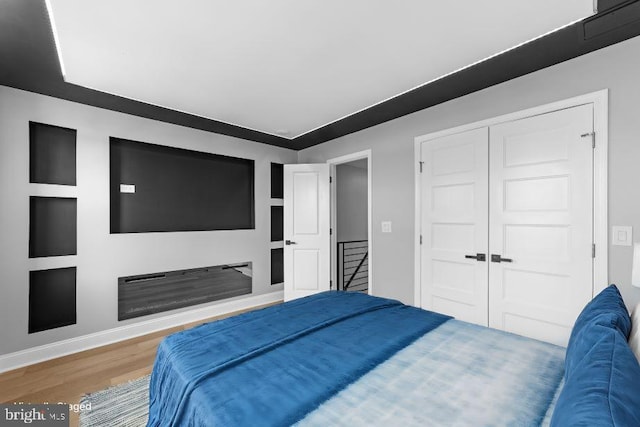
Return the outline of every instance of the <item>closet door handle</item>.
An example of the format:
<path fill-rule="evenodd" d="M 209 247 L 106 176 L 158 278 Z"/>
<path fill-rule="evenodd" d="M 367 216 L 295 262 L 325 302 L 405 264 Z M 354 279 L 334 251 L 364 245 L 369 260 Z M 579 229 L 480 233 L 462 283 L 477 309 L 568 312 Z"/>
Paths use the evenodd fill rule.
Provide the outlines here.
<path fill-rule="evenodd" d="M 482 262 L 486 261 L 486 255 L 482 253 L 478 253 L 475 255 L 465 255 L 465 258 L 470 259 L 475 259 Z"/>
<path fill-rule="evenodd" d="M 295 242 L 290 240 L 286 240 L 285 243 L 285 245 L 293 245 L 298 243 Z"/>
<path fill-rule="evenodd" d="M 492 254 L 491 257 L 491 262 L 498 262 L 496 263 L 505 262 L 509 262 L 509 263 L 513 262 L 513 260 L 508 258 L 502 258 L 501 255 L 496 254 Z"/>

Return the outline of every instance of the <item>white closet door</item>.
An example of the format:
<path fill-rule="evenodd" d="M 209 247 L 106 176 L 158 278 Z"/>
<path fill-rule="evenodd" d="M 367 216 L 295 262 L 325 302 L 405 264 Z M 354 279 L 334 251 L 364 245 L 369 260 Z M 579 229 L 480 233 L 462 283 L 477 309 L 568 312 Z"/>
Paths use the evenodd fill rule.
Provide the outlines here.
<path fill-rule="evenodd" d="M 489 326 L 561 345 L 566 345 L 572 325 L 583 306 L 592 298 L 592 169 L 593 155 L 591 133 L 593 129 L 593 113 L 591 104 L 493 126 L 490 130 L 490 257 L 506 258 L 501 262 L 490 261 Z"/>
<path fill-rule="evenodd" d="M 458 319 L 486 326 L 488 321 L 487 262 L 467 257 L 479 254 L 486 255 L 488 232 L 488 132 L 487 127 L 423 142 L 421 149 L 423 172 L 421 177 L 422 201 L 422 235 L 423 241 L 421 255 L 421 307 L 427 309 L 454 316 Z"/>

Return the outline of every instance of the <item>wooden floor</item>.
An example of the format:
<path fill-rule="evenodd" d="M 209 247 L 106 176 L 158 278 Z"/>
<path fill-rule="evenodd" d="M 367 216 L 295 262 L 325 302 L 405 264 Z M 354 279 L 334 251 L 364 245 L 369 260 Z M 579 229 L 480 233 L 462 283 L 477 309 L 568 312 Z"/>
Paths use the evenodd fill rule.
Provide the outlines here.
<path fill-rule="evenodd" d="M 240 311 L 169 329 L 105 346 L 62 357 L 0 374 L 0 403 L 22 402 L 27 403 L 62 403 L 77 404 L 83 395 L 138 378 L 150 373 L 154 362 L 157 346 L 164 336 L 213 320 L 217 320 L 222 318 L 275 304 L 268 304 L 247 310 Z M 78 424 L 78 414 L 70 412 L 71 427 Z"/>

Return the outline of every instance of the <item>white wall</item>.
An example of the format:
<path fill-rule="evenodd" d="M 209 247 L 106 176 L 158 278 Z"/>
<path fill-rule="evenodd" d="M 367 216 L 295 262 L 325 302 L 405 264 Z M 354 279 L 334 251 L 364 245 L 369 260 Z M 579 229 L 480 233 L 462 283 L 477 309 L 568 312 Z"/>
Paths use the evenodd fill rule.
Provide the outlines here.
<path fill-rule="evenodd" d="M 299 152 L 299 162 L 323 162 L 327 159 L 368 149 L 372 149 L 372 207 L 374 258 L 372 262 L 376 279 L 375 294 L 395 298 L 408 303 L 413 303 L 414 183 L 414 137 L 607 88 L 610 88 L 609 121 L 609 225 L 632 225 L 635 229 L 635 241 L 640 242 L 640 84 L 640 36 L 632 39 L 566 62 L 448 102 Z M 632 248 L 609 245 L 609 282 L 618 284 L 628 305 L 632 305 L 640 301 L 640 289 L 630 286 Z M 393 224 L 392 233 L 380 233 L 380 221 L 391 220 Z"/>
<path fill-rule="evenodd" d="M 117 278 L 123 276 L 248 261 L 253 261 L 253 295 L 282 290 L 282 286 L 270 286 L 270 195 L 270 162 L 295 163 L 297 156 L 294 151 L 128 115 L 0 86 L 0 355 L 168 315 L 159 314 L 121 322 L 117 321 Z M 255 159 L 255 230 L 128 234 L 109 235 L 109 136 L 251 159 Z M 56 195 L 78 197 L 78 256 L 41 259 L 28 259 L 29 219 L 29 195 Z M 28 314 L 28 275 L 31 270 L 77 265 L 77 324 L 34 334 L 27 334 Z M 29 184 L 29 120 L 77 129 L 77 188 Z"/>
<path fill-rule="evenodd" d="M 367 178 L 368 178 L 366 166 L 367 160 L 357 161 L 363 163 L 365 168 L 353 166 L 353 162 L 336 165 L 336 205 L 337 209 L 336 218 L 336 234 L 338 242 L 361 240 L 368 240 L 368 209 L 367 196 L 368 188 Z"/>

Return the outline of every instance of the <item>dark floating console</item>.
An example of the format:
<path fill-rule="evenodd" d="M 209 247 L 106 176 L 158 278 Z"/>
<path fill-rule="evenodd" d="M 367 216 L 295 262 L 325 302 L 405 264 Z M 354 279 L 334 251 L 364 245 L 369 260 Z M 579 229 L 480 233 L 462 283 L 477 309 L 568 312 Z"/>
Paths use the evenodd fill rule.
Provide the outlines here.
<path fill-rule="evenodd" d="M 118 278 L 118 320 L 124 320 L 175 309 L 252 293 L 252 262 L 238 264 L 224 265 L 123 277 Z"/>

